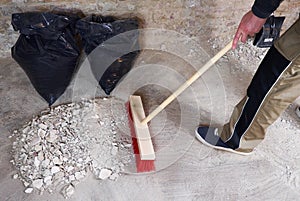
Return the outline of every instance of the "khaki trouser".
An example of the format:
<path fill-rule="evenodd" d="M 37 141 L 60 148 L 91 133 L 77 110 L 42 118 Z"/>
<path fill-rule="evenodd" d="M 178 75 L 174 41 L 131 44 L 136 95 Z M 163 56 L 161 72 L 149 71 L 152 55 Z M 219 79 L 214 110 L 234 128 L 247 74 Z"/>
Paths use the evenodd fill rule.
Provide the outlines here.
<path fill-rule="evenodd" d="M 235 108 L 228 124 L 224 125 L 223 129 L 220 135 L 221 139 L 235 149 L 244 152 L 250 152 L 264 139 L 267 129 L 281 114 L 296 98 L 300 96 L 300 20 L 298 20 L 279 39 L 275 42 L 274 47 L 272 47 L 260 65 L 249 86 L 247 92 L 247 96 L 240 101 L 240 102 Z"/>

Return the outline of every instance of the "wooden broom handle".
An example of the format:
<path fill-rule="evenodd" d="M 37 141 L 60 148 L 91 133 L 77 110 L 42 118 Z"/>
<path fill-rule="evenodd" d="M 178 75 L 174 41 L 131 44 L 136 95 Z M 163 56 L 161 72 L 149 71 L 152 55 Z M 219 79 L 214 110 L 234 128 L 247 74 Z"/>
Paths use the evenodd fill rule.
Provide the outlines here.
<path fill-rule="evenodd" d="M 201 68 L 188 80 L 182 85 L 172 94 L 162 103 L 153 111 L 145 118 L 141 121 L 141 124 L 146 124 L 150 121 L 167 106 L 175 99 L 187 88 L 195 81 L 204 73 L 214 64 L 226 53 L 231 49 L 232 45 L 232 41 L 229 43 L 220 51 L 212 58 Z"/>

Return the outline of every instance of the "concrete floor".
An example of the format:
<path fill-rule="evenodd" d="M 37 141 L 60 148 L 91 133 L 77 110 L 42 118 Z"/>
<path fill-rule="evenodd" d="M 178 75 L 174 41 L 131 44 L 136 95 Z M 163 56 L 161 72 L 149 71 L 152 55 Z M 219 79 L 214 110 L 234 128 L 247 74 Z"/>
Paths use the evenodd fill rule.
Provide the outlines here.
<path fill-rule="evenodd" d="M 251 77 L 250 69 L 236 74 L 231 72 L 232 62 L 223 58 L 218 65 L 218 74 L 212 69 L 201 79 L 194 84 L 195 99 L 200 107 L 200 116 L 196 116 L 193 124 L 186 127 L 185 140 L 191 142 L 188 147 L 183 147 L 184 155 L 178 159 L 170 162 L 168 166 L 160 171 L 151 174 L 139 175 L 130 174 L 121 176 L 117 182 L 107 180 L 103 181 L 97 180 L 91 176 L 77 186 L 75 194 L 69 200 L 148 200 L 253 200 L 299 200 L 300 169 L 299 156 L 300 151 L 299 134 L 299 122 L 293 114 L 292 108 L 281 118 L 288 119 L 288 122 L 279 121 L 270 129 L 268 137 L 258 148 L 253 155 L 245 157 L 213 150 L 204 146 L 193 138 L 193 129 L 198 123 L 210 120 L 214 113 L 222 110 L 222 117 L 216 118 L 216 124 L 224 123 L 228 118 L 233 105 L 239 100 Z M 11 156 L 12 140 L 7 138 L 13 130 L 18 128 L 40 111 L 48 106 L 34 90 L 25 74 L 17 64 L 10 58 L 0 59 L 0 131 L 1 135 L 0 146 L 0 200 L 10 201 L 33 200 L 65 200 L 60 193 L 38 195 L 34 194 L 25 194 L 23 184 L 18 180 L 13 180 L 12 176 L 16 171 L 9 161 L 13 158 Z M 152 63 L 161 64 L 165 62 L 159 59 L 165 57 L 146 52 L 144 56 L 138 62 L 139 64 Z M 183 77 L 188 77 L 194 70 L 182 70 L 182 66 L 191 69 L 184 65 L 184 61 L 177 61 L 171 55 L 166 65 L 171 65 L 174 69 L 181 67 Z M 187 93 L 181 97 L 188 105 L 194 102 Z M 68 91 L 56 104 L 68 101 L 71 97 Z M 178 85 L 178 80 L 170 79 L 171 86 L 175 81 Z M 152 99 L 161 98 L 157 92 Z M 222 81 L 223 85 L 218 89 L 218 81 Z M 213 79 L 217 74 L 221 79 Z M 116 91 L 124 91 L 121 86 Z M 238 80 L 245 75 L 246 79 Z M 124 83 L 129 82 L 125 78 Z M 211 86 L 217 90 L 211 90 Z M 152 102 L 147 100 L 145 104 Z M 214 110 L 208 109 L 213 106 Z M 213 101 L 217 99 L 217 104 Z"/>

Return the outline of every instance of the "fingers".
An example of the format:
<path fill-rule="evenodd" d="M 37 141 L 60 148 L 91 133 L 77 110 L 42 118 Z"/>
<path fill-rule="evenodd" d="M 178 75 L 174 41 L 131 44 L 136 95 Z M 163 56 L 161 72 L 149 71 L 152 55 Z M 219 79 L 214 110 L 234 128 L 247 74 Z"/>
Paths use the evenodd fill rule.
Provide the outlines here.
<path fill-rule="evenodd" d="M 247 40 L 250 35 L 251 37 L 255 35 L 254 33 L 248 33 L 244 32 L 240 29 L 239 28 L 235 35 L 233 41 L 232 48 L 233 50 L 236 49 L 237 46 L 239 41 L 243 42 L 241 43 L 246 43 Z"/>
<path fill-rule="evenodd" d="M 241 29 L 238 29 L 234 37 L 232 47 L 233 50 L 236 49 L 238 42 L 242 33 L 240 30 Z"/>
<path fill-rule="evenodd" d="M 247 41 L 248 35 L 249 34 L 243 33 L 241 35 L 241 42 L 244 43 Z"/>

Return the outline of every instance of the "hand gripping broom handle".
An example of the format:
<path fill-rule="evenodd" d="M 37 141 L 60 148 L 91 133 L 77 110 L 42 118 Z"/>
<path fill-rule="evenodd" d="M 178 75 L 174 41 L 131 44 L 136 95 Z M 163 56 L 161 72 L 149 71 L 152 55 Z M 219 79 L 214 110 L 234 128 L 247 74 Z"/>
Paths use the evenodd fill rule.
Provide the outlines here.
<path fill-rule="evenodd" d="M 188 80 L 182 85 L 172 94 L 162 103 L 153 111 L 145 118 L 141 121 L 141 124 L 146 124 L 150 121 L 167 106 L 175 99 L 187 88 L 195 81 L 204 73 L 214 64 L 226 53 L 231 49 L 232 45 L 232 41 L 229 43 L 220 51 L 212 58 L 201 68 Z"/>

